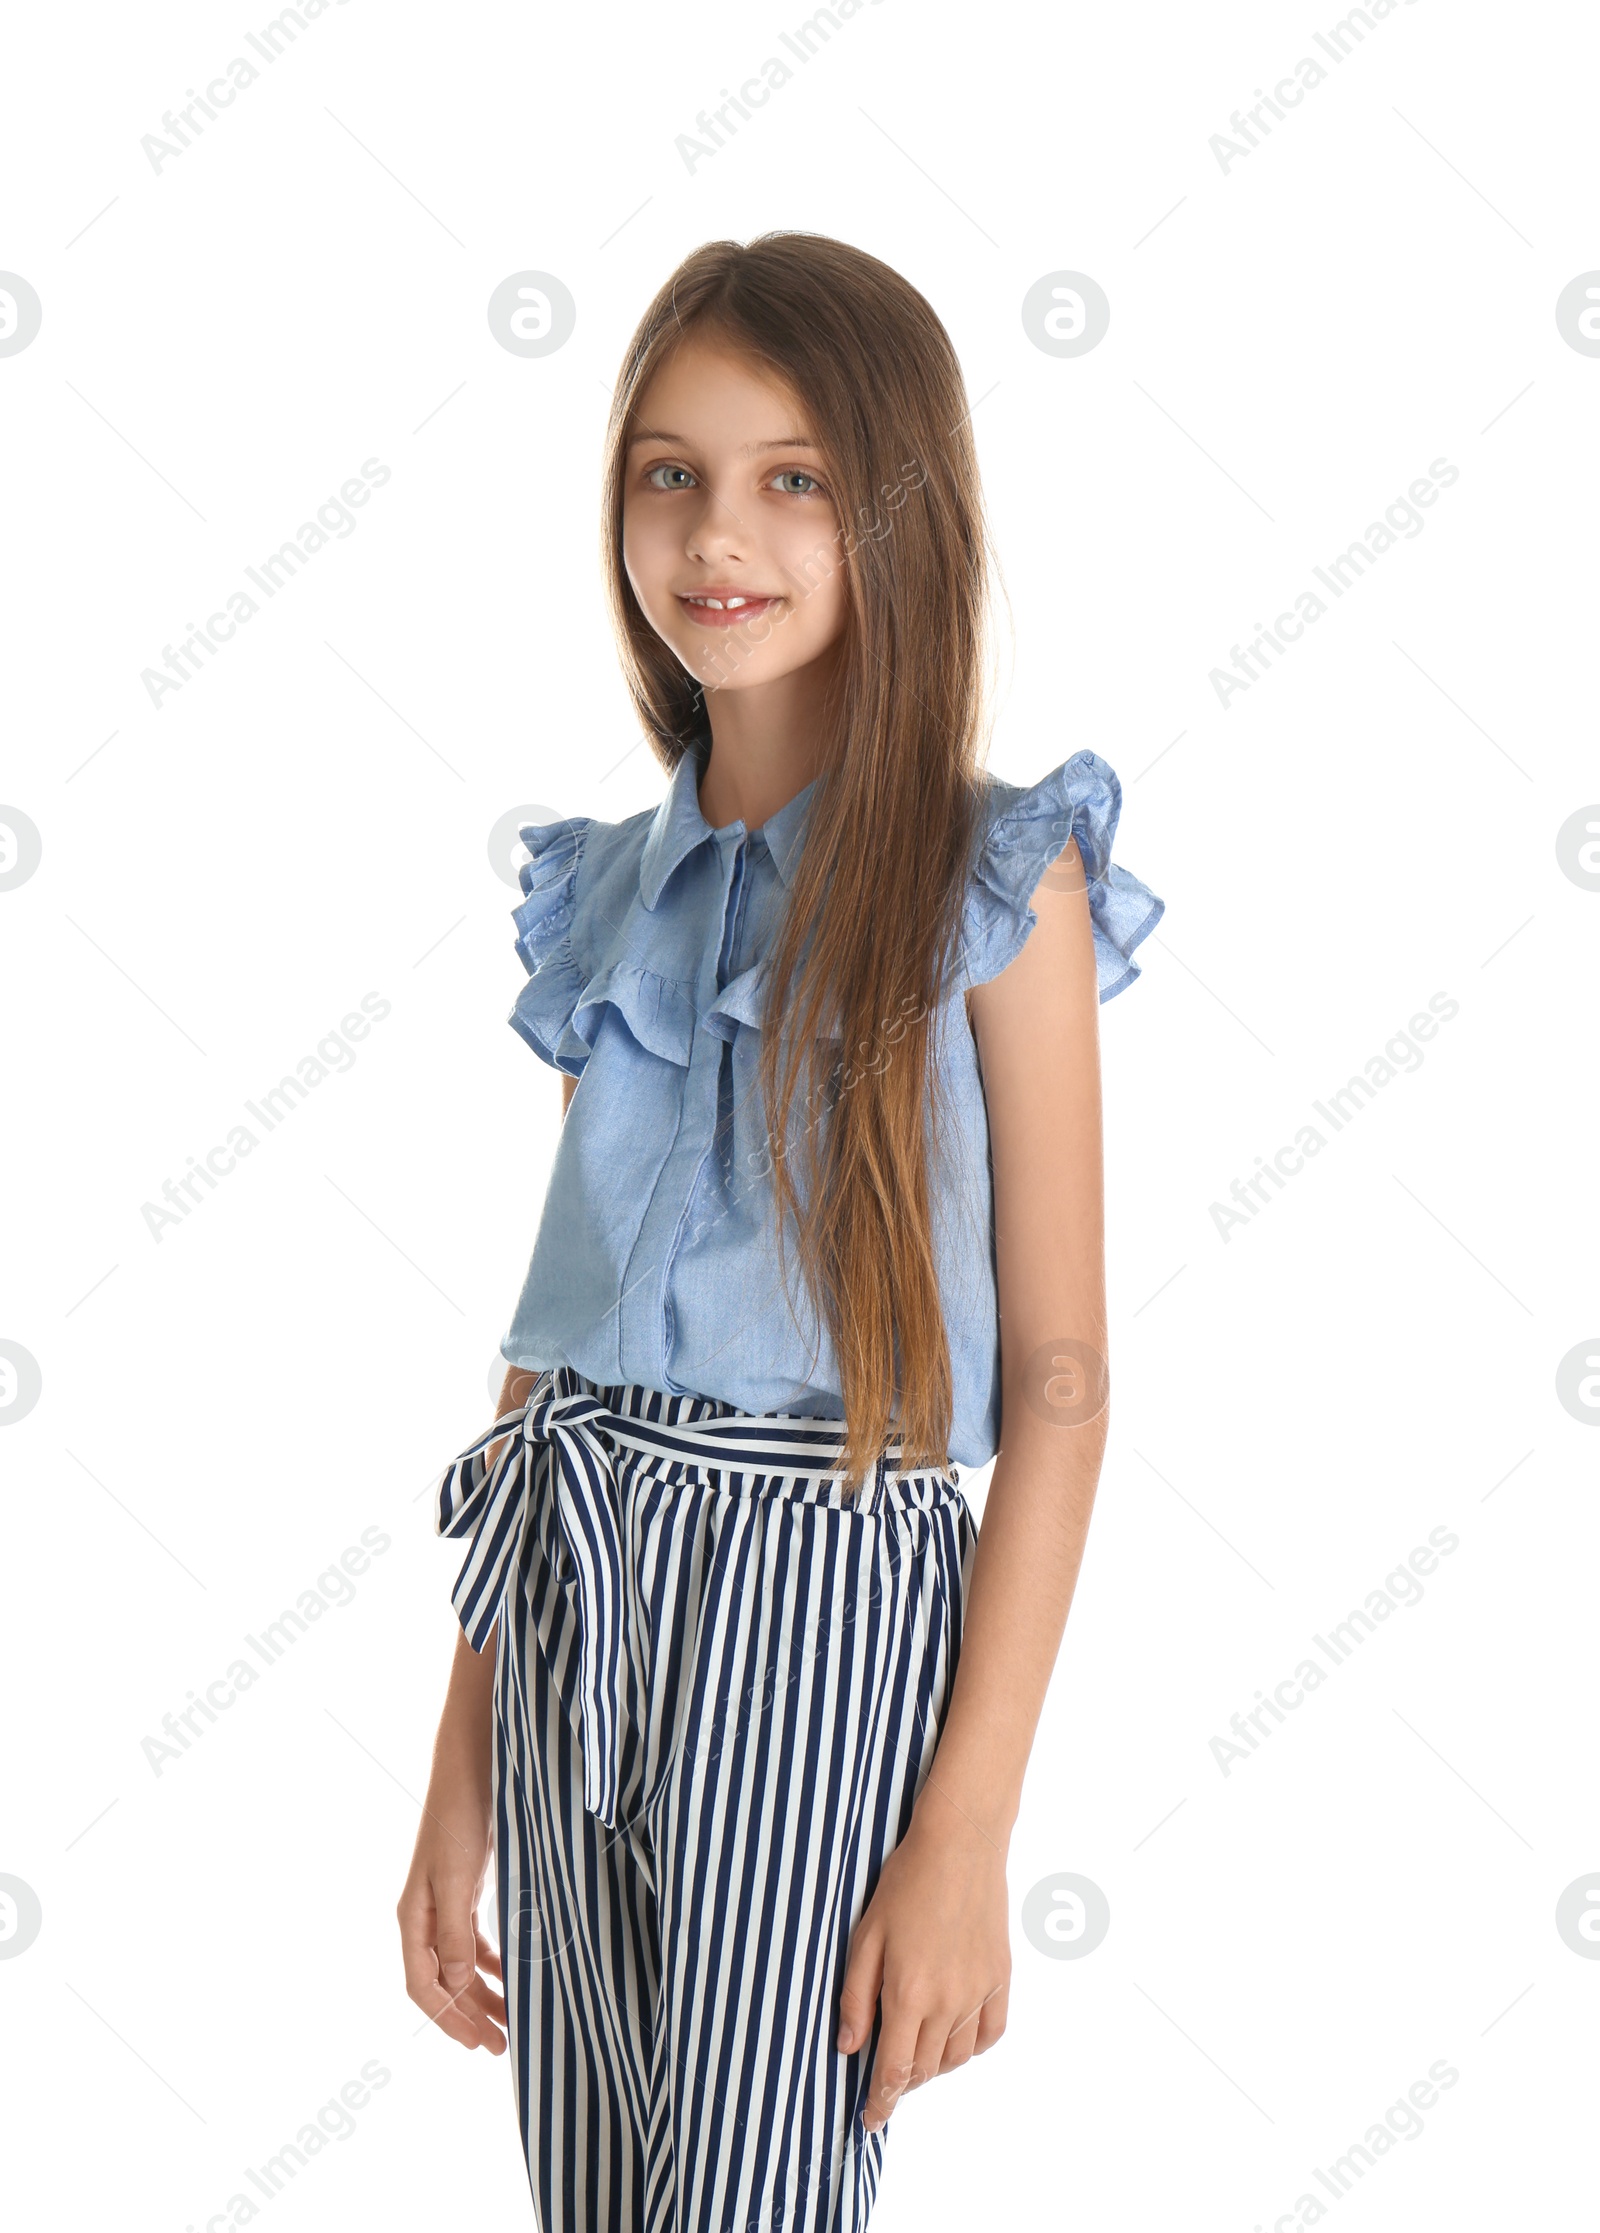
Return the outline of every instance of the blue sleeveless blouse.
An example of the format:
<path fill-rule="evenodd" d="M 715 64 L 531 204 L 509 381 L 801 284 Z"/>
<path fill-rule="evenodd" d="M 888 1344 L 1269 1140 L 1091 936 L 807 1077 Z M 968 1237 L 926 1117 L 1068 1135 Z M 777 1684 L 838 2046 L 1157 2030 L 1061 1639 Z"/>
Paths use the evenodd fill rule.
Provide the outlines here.
<path fill-rule="evenodd" d="M 581 1080 L 563 1123 L 529 1267 L 500 1351 L 508 1364 L 530 1372 L 565 1364 L 599 1385 L 629 1384 L 717 1398 L 748 1412 L 841 1418 L 844 1407 L 830 1333 L 805 1292 L 791 1235 L 788 1296 L 780 1283 L 767 1136 L 756 1073 L 765 967 L 799 857 L 814 781 L 754 832 L 739 820 L 713 830 L 698 805 L 701 762 L 691 751 L 679 762 L 661 805 L 614 824 L 583 816 L 523 827 L 516 950 L 529 974 L 508 1021 L 547 1064 Z M 1165 903 L 1110 858 L 1122 791 L 1112 767 L 1086 749 L 1025 789 L 986 775 L 984 815 L 963 907 L 959 963 L 932 1027 L 948 1113 L 930 1183 L 934 1238 L 953 1377 L 952 1464 L 981 1467 L 997 1453 L 1000 1424 L 1000 1356 L 989 1133 L 979 1065 L 962 994 L 997 975 L 1020 951 L 1037 919 L 1028 902 L 1046 868 L 1073 835 L 1086 872 L 1102 1004 L 1141 974 L 1129 956 L 1162 918 Z"/>

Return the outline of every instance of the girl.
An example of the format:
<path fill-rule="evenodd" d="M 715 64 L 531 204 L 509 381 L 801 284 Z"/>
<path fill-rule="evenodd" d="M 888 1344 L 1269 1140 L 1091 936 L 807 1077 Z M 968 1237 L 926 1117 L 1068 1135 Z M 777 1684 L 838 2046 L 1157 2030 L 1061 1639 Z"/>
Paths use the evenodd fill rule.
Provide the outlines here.
<path fill-rule="evenodd" d="M 626 680 L 669 785 L 660 807 L 611 825 L 583 816 L 524 828 L 517 950 L 529 973 L 510 1022 L 563 1077 L 563 1124 L 531 1263 L 502 1351 L 509 1367 L 498 1417 L 439 1477 L 437 1527 L 469 1544 L 454 1599 L 461 1626 L 416 1853 L 399 1908 L 409 1994 L 452 2039 L 510 2057 L 541 2233 L 852 2233 L 868 2220 L 894 2102 L 1002 2036 L 1009 1980 L 1006 1844 L 1082 1555 L 1108 1425 L 1097 1004 L 1125 987 L 1164 904 L 1109 857 L 1122 794 L 1110 766 L 1083 750 L 1025 789 L 987 778 L 978 757 L 987 546 L 964 384 L 947 334 L 923 296 L 877 259 L 820 236 L 780 233 L 697 250 L 665 284 L 630 343 L 611 411 L 603 551 Z M 980 1541 L 958 1475 L 996 1457 Z M 499 1955 L 475 1921 L 491 1848 L 496 1859 Z"/>

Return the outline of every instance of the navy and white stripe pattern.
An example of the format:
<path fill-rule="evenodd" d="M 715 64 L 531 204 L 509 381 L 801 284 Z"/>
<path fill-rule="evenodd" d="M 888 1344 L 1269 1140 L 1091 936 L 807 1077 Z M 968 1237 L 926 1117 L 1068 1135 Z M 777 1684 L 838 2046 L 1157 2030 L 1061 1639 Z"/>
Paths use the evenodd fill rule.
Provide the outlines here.
<path fill-rule="evenodd" d="M 464 1631 L 480 1651 L 498 1622 L 493 1765 L 498 1914 L 515 2093 L 540 2233 L 859 2233 L 875 2199 L 888 2127 L 868 2135 L 861 2120 L 879 2026 L 853 2055 L 833 2045 L 851 1932 L 904 1830 L 936 1747 L 956 1666 L 977 1529 L 951 1470 L 900 1471 L 894 1443 L 858 1492 L 847 1492 L 838 1469 L 843 1423 L 741 1413 L 715 1399 L 593 1383 L 559 1366 L 451 1462 L 436 1484 L 438 1532 L 470 1539 L 453 1600 Z M 492 1469 L 483 1453 L 508 1436 Z"/>

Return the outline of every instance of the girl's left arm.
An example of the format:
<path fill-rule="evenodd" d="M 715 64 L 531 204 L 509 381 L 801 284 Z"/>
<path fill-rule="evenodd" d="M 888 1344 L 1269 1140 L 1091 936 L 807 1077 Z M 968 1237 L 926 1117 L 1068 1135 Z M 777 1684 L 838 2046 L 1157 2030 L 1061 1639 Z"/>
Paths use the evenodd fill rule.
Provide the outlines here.
<path fill-rule="evenodd" d="M 1022 1783 L 1077 1581 L 1109 1426 L 1105 1252 L 1105 1183 L 1100 1108 L 1100 1004 L 1088 895 L 1076 841 L 1069 841 L 1032 896 L 1037 923 L 1016 961 L 970 995 L 994 1161 L 995 1259 L 1000 1301 L 1001 1442 L 986 1500 L 956 1679 L 933 1773 L 931 1820 L 939 1806 L 958 1808 L 992 1838 L 1008 1838 L 1022 1800 Z"/>
<path fill-rule="evenodd" d="M 842 2003 L 842 2048 L 866 2038 L 880 1993 L 884 2012 L 866 2117 L 869 2130 L 884 2122 L 900 2093 L 992 2046 L 1004 2028 L 1010 1971 L 1005 1858 L 1025 1771 L 1077 1581 L 1106 1441 L 1108 1387 L 1097 971 L 1083 866 L 1071 839 L 1031 896 L 1037 924 L 1012 964 L 969 995 L 991 1133 L 1001 1345 L 1002 1433 L 975 1554 L 956 1674 L 937 1751 L 906 1836 L 889 1857 L 854 1937 Z"/>

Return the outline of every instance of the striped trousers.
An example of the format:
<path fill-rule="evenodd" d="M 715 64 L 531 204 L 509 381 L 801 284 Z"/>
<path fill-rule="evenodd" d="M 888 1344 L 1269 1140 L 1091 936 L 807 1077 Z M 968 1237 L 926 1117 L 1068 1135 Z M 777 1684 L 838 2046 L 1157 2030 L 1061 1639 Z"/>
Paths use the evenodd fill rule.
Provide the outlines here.
<path fill-rule="evenodd" d="M 899 1471 L 894 1443 L 853 1496 L 837 1474 L 843 1422 L 743 1414 L 714 1399 L 592 1383 L 560 1366 L 454 1459 L 435 1485 L 437 1531 L 469 1541 L 452 1602 L 475 1650 L 499 1627 L 494 1688 L 493 1810 L 499 1928 L 515 2099 L 540 2233 L 857 2233 L 875 2201 L 888 2126 L 868 2134 L 861 2122 L 881 2020 L 851 2055 L 834 2045 L 851 1933 L 901 1836 L 936 1746 L 957 1661 L 976 1530 L 953 1470 Z"/>

